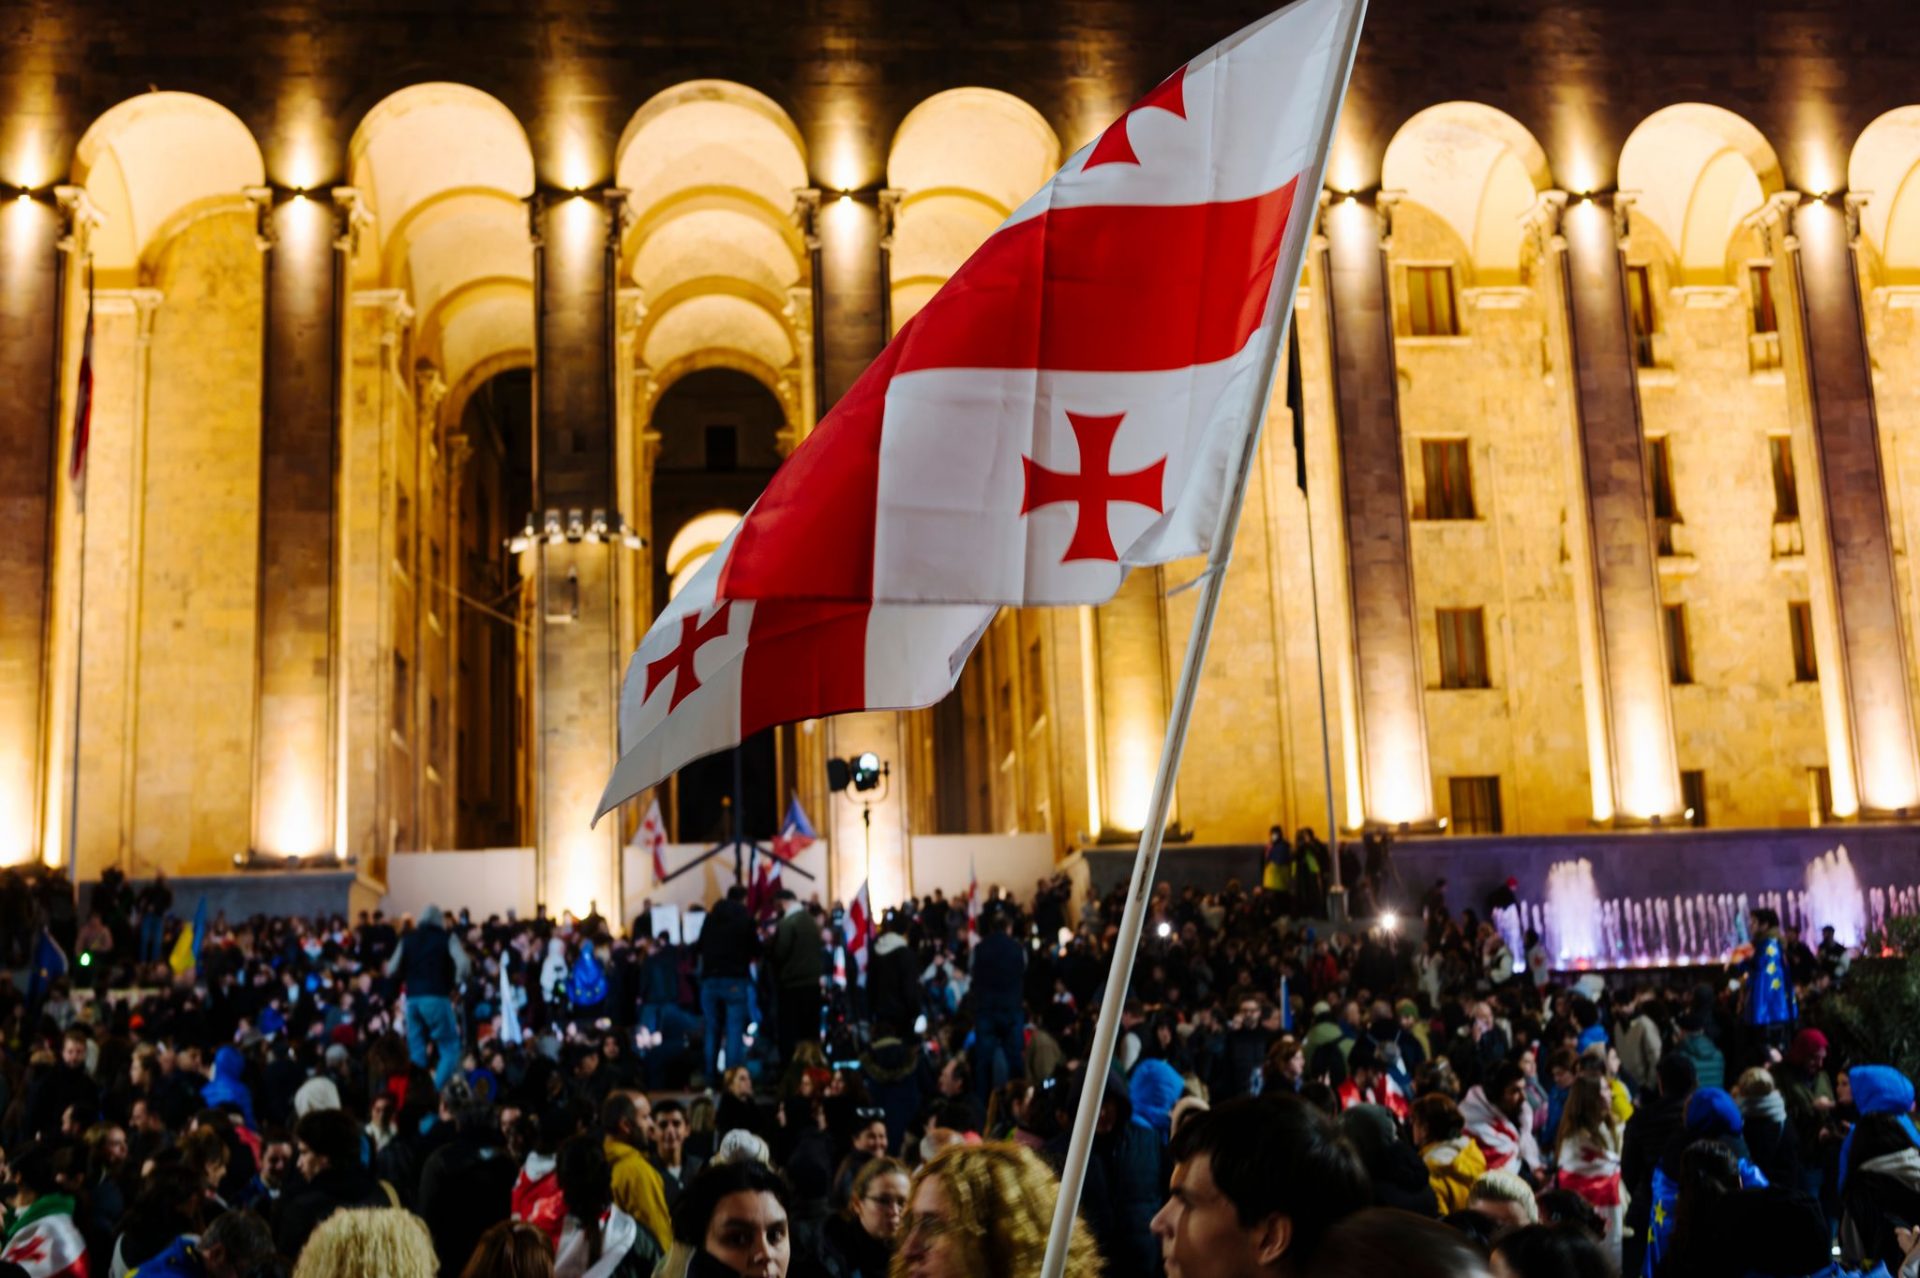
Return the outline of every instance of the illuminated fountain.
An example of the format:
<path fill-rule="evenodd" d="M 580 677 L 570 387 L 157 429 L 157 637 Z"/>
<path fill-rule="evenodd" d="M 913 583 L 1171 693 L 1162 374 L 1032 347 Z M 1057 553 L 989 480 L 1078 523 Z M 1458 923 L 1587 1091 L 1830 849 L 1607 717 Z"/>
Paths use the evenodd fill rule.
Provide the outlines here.
<path fill-rule="evenodd" d="M 1752 909 L 1771 908 L 1786 926 L 1799 929 L 1808 945 L 1818 945 L 1821 926 L 1832 925 L 1840 943 L 1854 949 L 1894 917 L 1920 913 L 1920 886 L 1862 888 L 1843 845 L 1818 857 L 1806 867 L 1804 891 L 1703 894 L 1640 898 L 1602 898 L 1591 863 L 1585 859 L 1557 862 L 1549 868 L 1544 903 L 1522 902 L 1518 911 L 1520 924 L 1539 934 L 1554 967 L 1560 970 L 1720 965 L 1750 940 L 1746 918 Z"/>

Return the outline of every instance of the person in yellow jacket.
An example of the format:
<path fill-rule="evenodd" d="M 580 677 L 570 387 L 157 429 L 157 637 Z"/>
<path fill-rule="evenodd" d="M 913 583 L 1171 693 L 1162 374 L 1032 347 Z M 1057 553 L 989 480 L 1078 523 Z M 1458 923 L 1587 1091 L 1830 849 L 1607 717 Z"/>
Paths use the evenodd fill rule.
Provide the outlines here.
<path fill-rule="evenodd" d="M 640 1115 L 631 1095 L 615 1091 L 602 1105 L 601 1116 L 605 1155 L 612 1172 L 612 1202 L 655 1237 L 664 1253 L 672 1244 L 672 1232 L 662 1178 L 637 1145 L 644 1140 Z"/>
<path fill-rule="evenodd" d="M 1427 1167 L 1428 1178 L 1443 1216 L 1465 1208 L 1473 1185 L 1487 1170 L 1485 1155 L 1465 1128 L 1465 1120 L 1452 1098 L 1436 1093 L 1421 1098 L 1412 1108 L 1411 1123 L 1413 1138 Z"/>

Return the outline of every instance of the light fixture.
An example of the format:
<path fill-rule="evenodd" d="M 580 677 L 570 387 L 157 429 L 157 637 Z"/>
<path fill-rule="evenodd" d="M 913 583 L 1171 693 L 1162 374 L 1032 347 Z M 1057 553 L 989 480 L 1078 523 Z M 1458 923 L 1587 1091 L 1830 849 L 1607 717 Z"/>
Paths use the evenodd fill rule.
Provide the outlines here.
<path fill-rule="evenodd" d="M 1438 826 L 1440 830 L 1445 831 L 1449 826 L 1450 822 L 1449 818 L 1443 817 L 1438 819 Z"/>
<path fill-rule="evenodd" d="M 586 527 L 583 510 L 575 509 L 570 509 L 567 514 L 565 537 L 568 542 L 577 543 L 584 539 L 586 532 Z"/>
<path fill-rule="evenodd" d="M 1172 929 L 1170 923 L 1163 921 L 1156 926 L 1156 935 L 1163 940 L 1171 936 Z"/>
<path fill-rule="evenodd" d="M 1683 815 L 1684 819 L 1690 822 L 1695 819 L 1695 810 L 1692 806 L 1684 809 Z"/>
<path fill-rule="evenodd" d="M 1397 931 L 1399 923 L 1398 915 L 1390 910 L 1381 914 L 1379 921 L 1382 928 L 1389 933 L 1393 933 Z"/>
<path fill-rule="evenodd" d="M 565 539 L 560 512 L 556 510 L 547 510 L 544 516 L 543 530 L 545 538 L 549 544 L 558 544 Z"/>
<path fill-rule="evenodd" d="M 850 781 L 855 791 L 868 792 L 878 787 L 882 774 L 882 763 L 874 752 L 864 752 L 851 762 Z"/>
<path fill-rule="evenodd" d="M 510 553 L 518 555 L 531 548 L 539 536 L 532 516 L 529 512 L 522 530 L 508 538 L 505 544 Z"/>

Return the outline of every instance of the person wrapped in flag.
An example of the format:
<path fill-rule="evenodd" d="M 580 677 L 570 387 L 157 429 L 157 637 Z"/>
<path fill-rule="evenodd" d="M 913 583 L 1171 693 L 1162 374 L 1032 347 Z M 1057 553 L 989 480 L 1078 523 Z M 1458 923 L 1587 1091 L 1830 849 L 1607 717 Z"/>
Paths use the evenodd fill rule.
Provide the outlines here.
<path fill-rule="evenodd" d="M 1799 1016 L 1799 1005 L 1781 937 L 1780 921 L 1776 912 L 1766 908 L 1752 910 L 1748 919 L 1752 938 L 1752 952 L 1741 964 L 1744 976 L 1741 997 L 1742 1019 L 1767 1046 L 1784 1047 Z"/>
<path fill-rule="evenodd" d="M 28 1146 L 9 1163 L 13 1194 L 7 1213 L 4 1240 L 0 1245 L 0 1265 L 16 1265 L 30 1278 L 88 1278 L 91 1272 L 85 1238 L 73 1219 L 75 1199 L 60 1188 L 62 1174 L 80 1177 L 84 1172 L 78 1146 L 43 1142 Z"/>
<path fill-rule="evenodd" d="M 1734 1099 L 1723 1088 L 1703 1088 L 1693 1092 L 1684 1109 L 1684 1138 L 1673 1142 L 1652 1175 L 1643 1278 L 1665 1278 L 1667 1254 L 1674 1232 L 1682 1174 L 1682 1162 L 1687 1148 L 1700 1141 L 1740 1141 L 1745 1121 Z M 1737 1146 L 1739 1180 L 1742 1188 L 1765 1188 L 1768 1183 L 1765 1176 L 1744 1154 L 1744 1142 Z"/>

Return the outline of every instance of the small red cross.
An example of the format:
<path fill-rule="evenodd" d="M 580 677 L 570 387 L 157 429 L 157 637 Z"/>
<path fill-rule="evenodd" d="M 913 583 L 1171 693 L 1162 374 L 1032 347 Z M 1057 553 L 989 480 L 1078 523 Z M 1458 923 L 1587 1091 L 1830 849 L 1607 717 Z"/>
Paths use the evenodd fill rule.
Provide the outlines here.
<path fill-rule="evenodd" d="M 691 693 L 701 687 L 695 667 L 695 655 L 706 643 L 727 634 L 731 601 L 726 601 L 703 623 L 696 612 L 682 617 L 680 641 L 674 651 L 649 663 L 646 668 L 647 682 L 644 700 L 649 698 L 669 674 L 676 675 L 669 705 L 669 714 Z"/>
<path fill-rule="evenodd" d="M 1144 109 L 1155 108 L 1167 111 L 1181 119 L 1186 119 L 1183 88 L 1184 65 L 1146 95 L 1104 131 L 1082 168 L 1083 172 L 1104 164 L 1117 163 L 1139 165 L 1140 161 L 1131 144 L 1127 129 L 1128 121 L 1133 114 Z"/>
<path fill-rule="evenodd" d="M 1121 502 L 1145 506 L 1158 513 L 1163 510 L 1162 493 L 1165 457 L 1143 469 L 1116 475 L 1110 470 L 1112 445 L 1124 415 L 1092 416 L 1067 412 L 1078 446 L 1081 470 L 1077 475 L 1055 471 L 1023 456 L 1024 488 L 1022 516 L 1049 504 L 1071 502 L 1078 507 L 1073 535 L 1062 561 L 1093 560 L 1117 562 L 1118 557 L 1107 523 L 1107 506 Z"/>
<path fill-rule="evenodd" d="M 8 1262 L 24 1266 L 47 1258 L 48 1242 L 46 1234 L 35 1232 L 22 1241 L 17 1246 L 7 1257 Z"/>

